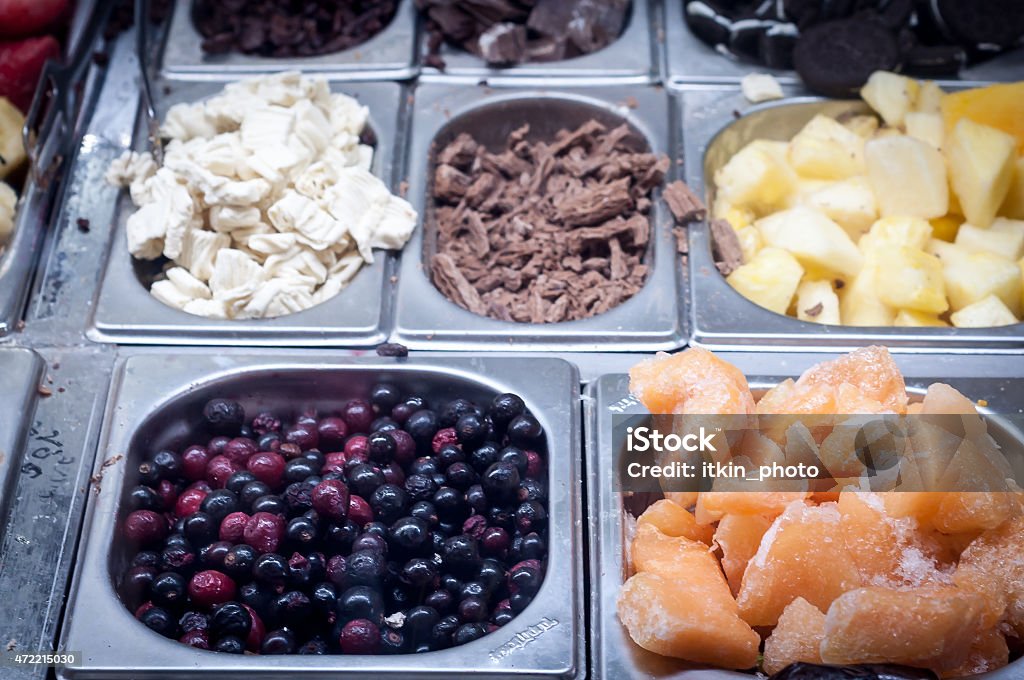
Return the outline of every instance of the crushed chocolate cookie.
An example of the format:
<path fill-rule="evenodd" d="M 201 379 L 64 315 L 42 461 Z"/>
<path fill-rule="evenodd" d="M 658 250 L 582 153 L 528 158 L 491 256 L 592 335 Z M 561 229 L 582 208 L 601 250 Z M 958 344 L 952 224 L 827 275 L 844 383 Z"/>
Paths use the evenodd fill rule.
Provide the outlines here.
<path fill-rule="evenodd" d="M 715 219 L 710 222 L 713 250 L 716 266 L 723 275 L 727 276 L 743 264 L 742 249 L 735 231 L 727 221 L 722 219 Z"/>
<path fill-rule="evenodd" d="M 592 119 L 573 130 L 561 130 L 551 138 L 537 139 L 525 125 L 510 133 L 504 150 L 489 150 L 465 132 L 434 152 L 432 225 L 437 234 L 436 251 L 429 264 L 432 282 L 444 295 L 466 310 L 499 320 L 526 323 L 552 323 L 586 318 L 608 311 L 638 293 L 648 276 L 647 252 L 651 237 L 651 191 L 662 182 L 670 164 L 667 158 L 639 151 L 643 141 L 626 124 L 610 129 Z"/>

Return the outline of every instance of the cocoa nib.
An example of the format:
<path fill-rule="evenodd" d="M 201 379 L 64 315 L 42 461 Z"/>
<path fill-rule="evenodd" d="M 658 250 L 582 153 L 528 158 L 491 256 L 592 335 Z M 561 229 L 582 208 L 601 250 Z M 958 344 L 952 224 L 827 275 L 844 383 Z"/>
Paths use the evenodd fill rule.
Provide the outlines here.
<path fill-rule="evenodd" d="M 532 134 L 528 125 L 510 132 L 504 150 L 487 149 L 465 132 L 434 152 L 432 226 L 436 231 L 436 251 L 429 268 L 433 284 L 452 301 L 471 312 L 500 320 L 527 323 L 552 323 L 586 318 L 610 310 L 638 292 L 648 277 L 647 253 L 651 237 L 650 209 L 652 189 L 663 182 L 669 159 L 644 152 L 642 141 L 626 124 L 612 129 L 592 119 L 572 130 L 563 130 L 545 139 Z"/>

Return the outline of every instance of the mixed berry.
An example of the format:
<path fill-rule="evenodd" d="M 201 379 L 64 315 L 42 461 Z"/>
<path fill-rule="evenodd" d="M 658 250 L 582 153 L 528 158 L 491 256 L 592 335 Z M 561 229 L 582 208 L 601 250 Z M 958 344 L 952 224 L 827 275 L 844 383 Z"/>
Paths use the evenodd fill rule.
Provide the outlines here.
<path fill-rule="evenodd" d="M 218 398 L 206 403 L 194 443 L 179 451 L 157 450 L 138 466 L 138 485 L 129 490 L 120 532 L 137 551 L 118 581 L 120 596 L 139 621 L 158 633 L 192 647 L 231 653 L 292 654 L 399 654 L 439 650 L 473 641 L 508 623 L 531 602 L 543 582 L 547 552 L 547 493 L 544 430 L 519 396 L 503 393 L 484 406 L 459 398 L 433 409 L 423 397 L 405 394 L 392 383 L 374 385 L 367 399 L 352 399 L 336 414 L 304 413 L 288 424 L 274 413 L 260 413 L 250 420 L 239 402 Z"/>

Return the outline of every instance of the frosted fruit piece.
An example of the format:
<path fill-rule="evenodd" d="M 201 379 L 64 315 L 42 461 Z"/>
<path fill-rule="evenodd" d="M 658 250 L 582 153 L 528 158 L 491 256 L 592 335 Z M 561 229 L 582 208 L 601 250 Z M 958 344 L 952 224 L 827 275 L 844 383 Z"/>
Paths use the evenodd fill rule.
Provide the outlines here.
<path fill-rule="evenodd" d="M 794 385 L 797 389 L 818 385 L 827 385 L 837 388 L 845 382 L 856 387 L 865 395 L 876 400 L 895 413 L 902 413 L 906 412 L 907 398 L 905 383 L 898 367 L 886 347 L 869 345 L 832 360 L 821 362 L 804 372 Z"/>
<path fill-rule="evenodd" d="M 813 118 L 789 141 L 788 158 L 791 167 L 799 174 L 805 177 L 824 179 L 843 179 L 853 175 L 862 174 L 864 170 L 864 160 L 863 155 L 864 139 L 828 116 L 818 114 Z"/>
<path fill-rule="evenodd" d="M 947 150 L 949 161 L 950 183 L 959 200 L 967 221 L 979 227 L 986 228 L 991 224 L 1008 193 L 1013 178 L 1016 142 L 1012 136 L 995 128 L 979 124 L 965 118 L 955 125 L 947 143 Z"/>
<path fill-rule="evenodd" d="M 686 560 L 690 552 L 710 552 L 707 544 L 681 536 L 671 536 L 662 532 L 651 522 L 638 523 L 636 531 L 630 547 L 630 555 L 634 570 L 638 572 L 645 571 L 662 574 L 667 576 L 678 575 L 676 571 L 678 563 Z"/>
<path fill-rule="evenodd" d="M 866 254 L 874 249 L 887 250 L 902 246 L 924 249 L 932 236 L 933 229 L 929 221 L 917 217 L 899 216 L 883 217 L 873 223 L 868 234 L 858 242 L 858 247 Z"/>
<path fill-rule="evenodd" d="M 774 674 L 794 662 L 822 663 L 819 648 L 824 635 L 825 615 L 815 607 L 799 596 L 786 607 L 779 619 L 778 624 L 765 642 L 764 651 L 763 668 L 766 673 Z"/>
<path fill-rule="evenodd" d="M 949 207 L 949 184 L 947 178 L 946 164 L 941 153 L 932 145 L 910 136 L 896 134 L 869 140 L 865 147 L 865 158 L 869 183 L 877 198 L 880 213 L 883 217 L 900 215 L 920 217 L 926 219 L 946 215 Z"/>
<path fill-rule="evenodd" d="M 943 261 L 943 275 L 951 309 L 957 311 L 982 300 L 991 295 L 996 295 L 1011 312 L 1019 311 L 1021 302 L 1021 278 L 1019 269 L 1014 262 L 1000 256 L 985 252 L 969 253 L 954 245 L 932 240 L 927 248 Z"/>
<path fill-rule="evenodd" d="M 749 561 L 757 551 L 763 536 L 771 524 L 771 520 L 761 515 L 728 514 L 722 518 L 714 534 L 714 544 L 718 545 L 722 553 L 721 565 L 734 596 L 739 591 L 744 571 Z"/>
<path fill-rule="evenodd" d="M 809 506 L 801 502 L 793 502 L 773 523 L 765 535 L 757 552 L 748 564 L 737 599 L 741 617 L 753 626 L 770 626 L 775 624 L 785 607 L 797 597 L 802 597 L 820 609 L 826 609 L 839 595 L 861 585 L 861 577 L 853 563 L 843 541 L 839 539 L 840 515 L 835 505 Z"/>
<path fill-rule="evenodd" d="M 933 81 L 926 81 L 919 83 L 920 87 L 918 93 L 917 98 L 914 104 L 914 111 L 925 113 L 941 114 L 941 105 L 946 93 Z"/>
<path fill-rule="evenodd" d="M 745 377 L 739 369 L 702 348 L 691 348 L 672 355 L 662 354 L 638 364 L 630 370 L 630 392 L 637 396 L 649 411 L 656 414 L 748 414 L 754 412 L 755 404 Z"/>
<path fill-rule="evenodd" d="M 792 502 L 804 500 L 809 494 L 803 491 L 711 491 L 700 493 L 695 510 L 695 516 L 699 524 L 710 524 L 720 520 L 728 514 L 761 515 L 770 518 L 778 517 Z"/>
<path fill-rule="evenodd" d="M 798 388 L 792 379 L 786 379 L 767 391 L 758 402 L 757 407 L 758 414 L 798 415 L 807 414 L 817 414 L 828 415 L 837 413 L 836 406 L 836 390 L 830 385 L 805 385 Z"/>
<path fill-rule="evenodd" d="M 997 528 L 983 533 L 966 547 L 961 556 L 954 579 L 959 588 L 982 594 L 986 598 L 988 619 L 993 622 L 1003 620 L 1014 629 L 1018 637 L 1024 637 L 1024 518 L 1017 516 Z"/>
<path fill-rule="evenodd" d="M 670 501 L 683 508 L 688 510 L 689 508 L 693 507 L 697 500 L 698 492 L 694 491 L 690 492 L 679 492 L 665 491 L 664 493 L 665 499 Z"/>
<path fill-rule="evenodd" d="M 650 524 L 663 534 L 673 537 L 684 537 L 690 540 L 710 544 L 712 537 L 712 531 L 709 527 L 698 525 L 692 513 L 671 501 L 663 499 L 656 502 L 647 508 L 637 520 L 638 527 L 646 524 Z"/>
<path fill-rule="evenodd" d="M 784 249 L 792 254 L 806 270 L 816 276 L 827 277 L 835 275 L 852 277 L 859 272 L 863 264 L 863 256 L 844 229 L 822 213 L 812 208 L 799 206 L 788 210 L 778 212 L 758 220 L 755 224 L 767 246 Z"/>
<path fill-rule="evenodd" d="M 977 634 L 972 644 L 966 661 L 960 666 L 944 674 L 944 677 L 953 678 L 962 678 L 992 671 L 1007 665 L 1009 661 L 1009 649 L 1004 635 L 995 628 L 987 628 Z"/>
<path fill-rule="evenodd" d="M 835 664 L 892 663 L 929 668 L 940 673 L 957 668 L 967 659 L 974 637 L 980 629 L 981 602 L 978 596 L 951 588 L 922 589 L 899 591 L 876 587 L 864 587 L 847 592 L 835 600 L 826 615 L 824 638 L 820 647 L 822 661 Z"/>
<path fill-rule="evenodd" d="M 789 308 L 804 272 L 803 268 L 794 256 L 784 249 L 773 247 L 764 247 L 750 260 L 731 273 L 726 280 L 739 293 L 754 303 L 779 314 L 785 314 Z"/>
<path fill-rule="evenodd" d="M 738 208 L 750 208 L 759 214 L 764 214 L 784 205 L 796 185 L 796 175 L 786 162 L 787 143 L 757 140 L 744 147 L 730 158 L 728 162 L 716 172 L 714 178 L 718 197 Z"/>
<path fill-rule="evenodd" d="M 907 134 L 912 137 L 929 144 L 937 149 L 941 150 L 944 142 L 945 129 L 943 119 L 939 113 L 911 112 L 906 115 L 905 122 Z"/>

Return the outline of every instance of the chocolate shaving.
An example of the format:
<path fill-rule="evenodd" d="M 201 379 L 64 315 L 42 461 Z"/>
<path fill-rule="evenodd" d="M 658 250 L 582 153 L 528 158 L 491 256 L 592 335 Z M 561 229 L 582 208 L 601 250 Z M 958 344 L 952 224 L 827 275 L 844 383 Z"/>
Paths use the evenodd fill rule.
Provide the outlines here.
<path fill-rule="evenodd" d="M 804 310 L 805 314 L 811 317 L 816 317 L 822 313 L 823 309 L 823 303 L 819 302 L 813 306 L 809 308 Z"/>
<path fill-rule="evenodd" d="M 480 314 L 484 313 L 484 305 L 478 293 L 461 272 L 453 259 L 444 253 L 439 253 L 432 258 L 431 265 L 434 282 L 445 295 L 461 306 L 475 313 Z"/>
<path fill-rule="evenodd" d="M 731 225 L 724 219 L 715 219 L 710 222 L 711 233 L 716 266 L 725 277 L 729 275 L 743 264 L 743 258 L 742 249 L 735 231 Z"/>
<path fill-rule="evenodd" d="M 707 213 L 707 209 L 703 202 L 684 182 L 678 180 L 667 185 L 662 192 L 662 196 L 678 225 L 687 225 L 692 222 L 705 220 Z"/>

